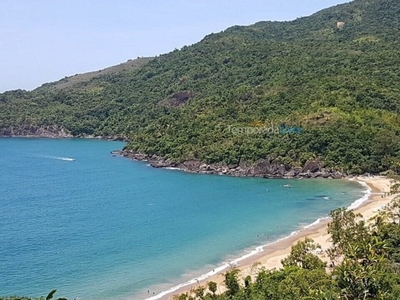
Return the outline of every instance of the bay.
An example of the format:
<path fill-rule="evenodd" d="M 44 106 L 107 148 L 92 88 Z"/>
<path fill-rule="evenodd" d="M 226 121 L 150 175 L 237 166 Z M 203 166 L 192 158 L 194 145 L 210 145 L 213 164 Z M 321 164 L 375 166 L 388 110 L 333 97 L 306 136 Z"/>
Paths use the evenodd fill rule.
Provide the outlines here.
<path fill-rule="evenodd" d="M 141 162 L 133 162 L 124 158 L 111 156 L 110 151 L 123 148 L 124 143 L 94 140 L 72 139 L 52 139 L 0 138 L 0 295 L 18 295 L 41 296 L 56 288 L 58 297 L 89 299 L 142 299 L 149 289 L 159 294 L 161 287 L 171 286 L 200 275 L 232 257 L 238 257 L 257 246 L 282 237 L 326 215 L 334 208 L 346 206 L 365 195 L 365 188 L 357 183 L 343 180 L 269 180 L 257 178 L 235 178 L 223 176 L 191 174 L 173 170 L 154 169 Z M 290 184 L 292 188 L 285 188 L 284 184 Z"/>

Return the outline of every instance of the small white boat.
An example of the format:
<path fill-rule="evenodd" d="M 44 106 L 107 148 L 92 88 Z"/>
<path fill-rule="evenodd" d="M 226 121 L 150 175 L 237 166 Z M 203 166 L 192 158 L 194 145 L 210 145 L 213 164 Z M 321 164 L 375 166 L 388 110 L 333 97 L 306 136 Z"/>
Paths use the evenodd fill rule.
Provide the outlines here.
<path fill-rule="evenodd" d="M 283 187 L 287 188 L 291 188 L 291 185 L 289 184 L 284 184 Z"/>
<path fill-rule="evenodd" d="M 61 160 L 68 161 L 76 161 L 74 160 L 76 159 L 72 158 L 64 157 L 66 158 L 61 158 Z"/>

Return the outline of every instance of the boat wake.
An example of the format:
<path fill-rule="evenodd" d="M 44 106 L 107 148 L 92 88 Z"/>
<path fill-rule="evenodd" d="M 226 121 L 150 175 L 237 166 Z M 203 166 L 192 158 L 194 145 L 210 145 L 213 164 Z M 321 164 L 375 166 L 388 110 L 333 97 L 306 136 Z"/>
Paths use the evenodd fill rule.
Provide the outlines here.
<path fill-rule="evenodd" d="M 70 157 L 66 157 L 50 156 L 39 156 L 41 157 L 49 159 L 53 159 L 65 161 L 75 161 L 75 159 Z"/>

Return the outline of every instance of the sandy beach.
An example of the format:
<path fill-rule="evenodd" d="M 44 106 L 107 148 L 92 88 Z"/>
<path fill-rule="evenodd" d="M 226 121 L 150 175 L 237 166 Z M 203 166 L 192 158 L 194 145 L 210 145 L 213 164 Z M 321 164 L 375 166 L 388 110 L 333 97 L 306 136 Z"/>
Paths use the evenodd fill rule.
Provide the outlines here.
<path fill-rule="evenodd" d="M 282 267 L 281 260 L 289 254 L 292 246 L 300 240 L 308 237 L 312 239 L 321 246 L 322 251 L 319 255 L 322 260 L 328 261 L 328 257 L 323 252 L 331 246 L 330 237 L 327 233 L 327 225 L 330 219 L 326 218 L 317 223 L 303 229 L 292 235 L 266 246 L 257 253 L 239 261 L 234 261 L 231 268 L 236 268 L 240 270 L 240 277 L 243 278 L 251 274 L 253 278 L 261 267 L 268 269 L 278 268 Z M 369 197 L 353 210 L 357 213 L 361 213 L 367 221 L 380 211 L 379 210 L 397 196 L 395 195 L 388 196 L 387 194 L 390 190 L 390 179 L 383 177 L 377 176 L 375 177 L 358 177 L 350 180 L 355 180 L 365 184 L 369 187 L 370 191 Z M 186 284 L 181 288 L 168 291 L 147 299 L 173 299 L 174 295 L 188 292 L 192 289 L 200 285 L 205 286 L 208 281 L 215 281 L 218 285 L 218 292 L 221 293 L 226 289 L 223 284 L 224 278 L 224 273 L 229 270 L 229 267 L 222 270 L 218 268 L 207 273 L 207 278 L 197 278 Z"/>

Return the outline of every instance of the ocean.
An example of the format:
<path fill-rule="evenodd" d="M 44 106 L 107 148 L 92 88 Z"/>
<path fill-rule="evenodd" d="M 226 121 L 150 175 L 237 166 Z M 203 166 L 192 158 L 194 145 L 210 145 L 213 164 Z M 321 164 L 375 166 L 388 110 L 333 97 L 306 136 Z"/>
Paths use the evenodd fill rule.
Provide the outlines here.
<path fill-rule="evenodd" d="M 95 140 L 64 139 L 0 138 L 0 295 L 44 296 L 53 289 L 58 289 L 56 296 L 71 299 L 144 299 L 148 296 L 156 296 L 167 289 L 202 275 L 252 251 L 258 247 L 285 236 L 327 215 L 334 207 L 347 207 L 365 195 L 366 187 L 352 181 L 319 179 L 307 180 L 272 180 L 257 178 L 236 178 L 224 176 L 191 174 L 175 170 L 155 169 L 142 162 L 134 162 L 124 158 L 111 156 L 110 151 L 121 149 L 125 143 Z"/>

